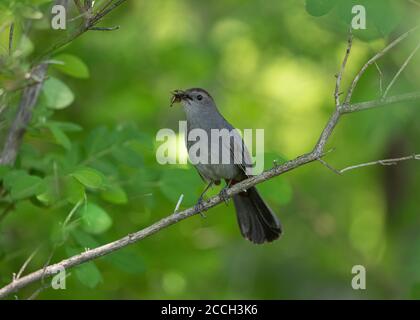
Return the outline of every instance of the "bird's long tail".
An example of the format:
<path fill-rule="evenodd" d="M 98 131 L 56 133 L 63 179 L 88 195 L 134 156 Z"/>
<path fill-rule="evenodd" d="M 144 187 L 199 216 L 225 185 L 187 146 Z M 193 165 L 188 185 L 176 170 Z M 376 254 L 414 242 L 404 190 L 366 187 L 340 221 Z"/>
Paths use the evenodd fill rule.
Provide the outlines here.
<path fill-rule="evenodd" d="M 261 197 L 255 187 L 251 188 L 232 197 L 236 210 L 238 223 L 243 236 L 250 241 L 256 244 L 261 244 L 265 242 L 270 242 L 278 238 L 282 232 L 281 224 L 276 216 Z"/>

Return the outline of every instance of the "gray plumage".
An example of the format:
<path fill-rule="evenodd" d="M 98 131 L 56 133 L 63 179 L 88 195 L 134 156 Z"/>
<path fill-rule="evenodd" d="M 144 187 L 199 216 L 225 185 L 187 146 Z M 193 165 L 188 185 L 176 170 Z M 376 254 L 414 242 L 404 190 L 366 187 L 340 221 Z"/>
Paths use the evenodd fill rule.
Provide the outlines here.
<path fill-rule="evenodd" d="M 202 154 L 193 149 L 196 141 L 185 140 L 190 158 L 201 176 L 204 180 L 218 184 L 223 180 L 230 184 L 236 183 L 245 179 L 251 174 L 245 169 L 252 166 L 251 158 L 242 138 L 229 122 L 220 114 L 213 99 L 207 91 L 199 88 L 194 88 L 183 91 L 179 90 L 175 91 L 172 102 L 182 102 L 187 120 L 187 127 L 186 138 L 204 129 L 208 137 L 208 154 Z M 258 243 L 270 242 L 278 238 L 282 232 L 280 223 L 276 216 L 260 196 L 255 187 L 253 187 L 234 196 L 233 201 L 236 209 L 238 222 L 242 235 L 253 243 Z M 227 140 L 219 137 L 211 139 L 212 135 L 212 129 L 229 130 L 231 138 Z M 194 163 L 194 158 L 207 159 L 205 163 Z M 220 161 L 214 164 L 216 158 Z"/>

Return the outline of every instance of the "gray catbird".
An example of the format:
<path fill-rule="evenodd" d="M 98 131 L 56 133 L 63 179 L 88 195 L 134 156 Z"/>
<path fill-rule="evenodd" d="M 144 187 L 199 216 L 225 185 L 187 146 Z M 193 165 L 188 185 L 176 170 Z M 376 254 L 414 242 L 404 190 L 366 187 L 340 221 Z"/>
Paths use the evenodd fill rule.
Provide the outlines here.
<path fill-rule="evenodd" d="M 209 184 L 199 199 L 198 206 L 201 202 L 204 194 L 213 184 L 220 184 L 220 180 L 226 180 L 227 187 L 245 179 L 249 176 L 245 172 L 245 168 L 251 164 L 250 156 L 242 139 L 238 132 L 229 124 L 219 112 L 213 99 L 206 90 L 198 88 L 193 88 L 186 90 L 174 90 L 171 105 L 176 102 L 181 102 L 185 110 L 187 121 L 187 129 L 186 138 L 193 129 L 200 129 L 206 131 L 208 138 L 208 162 L 194 164 L 200 175 Z M 261 197 L 254 186 L 232 197 L 236 209 L 237 219 L 242 235 L 247 239 L 254 243 L 259 244 L 266 242 L 270 242 L 278 238 L 282 232 L 280 223 L 276 216 Z M 210 142 L 212 129 L 220 130 L 225 129 L 230 131 L 233 137 L 228 143 L 222 142 L 217 144 L 219 149 L 215 150 L 214 141 Z M 215 163 L 211 157 L 216 151 L 218 152 L 214 158 L 220 159 L 220 155 L 224 155 L 223 151 L 230 155 L 230 160 L 228 163 L 220 161 Z M 191 160 L 191 148 L 195 142 L 187 139 L 186 143 Z M 239 158 L 236 157 L 239 149 L 242 155 L 239 162 L 234 160 Z M 226 197 L 224 188 L 219 195 Z"/>

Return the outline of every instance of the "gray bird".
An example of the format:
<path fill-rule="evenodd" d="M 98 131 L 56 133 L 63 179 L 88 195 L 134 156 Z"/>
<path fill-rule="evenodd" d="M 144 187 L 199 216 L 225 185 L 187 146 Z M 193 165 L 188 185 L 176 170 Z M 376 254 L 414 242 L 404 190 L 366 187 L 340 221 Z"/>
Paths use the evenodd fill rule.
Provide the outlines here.
<path fill-rule="evenodd" d="M 200 129 L 206 131 L 208 138 L 208 154 L 199 154 L 195 155 L 208 160 L 201 163 L 193 163 L 203 180 L 209 183 L 200 197 L 196 205 L 200 205 L 207 190 L 214 184 L 219 185 L 221 180 L 225 180 L 226 186 L 220 193 L 221 197 L 227 200 L 225 189 L 232 185 L 249 177 L 247 167 L 252 166 L 251 158 L 242 138 L 229 122 L 220 114 L 212 97 L 206 90 L 198 88 L 193 88 L 186 90 L 174 90 L 170 106 L 179 101 L 183 105 L 187 120 L 186 144 L 191 161 L 194 141 L 188 140 L 188 135 L 195 129 Z M 254 186 L 232 197 L 237 215 L 237 219 L 241 233 L 245 238 L 254 243 L 259 244 L 272 241 L 278 238 L 282 232 L 279 220 L 261 197 Z M 228 129 L 233 139 L 228 140 L 220 138 L 216 143 L 211 138 L 213 129 Z M 221 157 L 225 154 L 229 154 L 229 158 L 227 162 Z M 212 156 L 220 161 L 213 161 Z"/>

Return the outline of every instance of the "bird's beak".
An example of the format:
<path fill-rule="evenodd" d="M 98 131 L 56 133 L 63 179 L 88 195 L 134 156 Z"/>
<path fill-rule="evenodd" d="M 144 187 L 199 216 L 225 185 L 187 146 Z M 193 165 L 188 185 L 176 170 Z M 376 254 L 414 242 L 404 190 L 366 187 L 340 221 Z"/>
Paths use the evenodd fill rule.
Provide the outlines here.
<path fill-rule="evenodd" d="M 172 95 L 171 102 L 170 106 L 172 107 L 174 103 L 176 103 L 180 102 L 184 100 L 191 100 L 191 98 L 185 91 L 181 90 L 174 90 L 172 93 L 171 91 Z"/>

